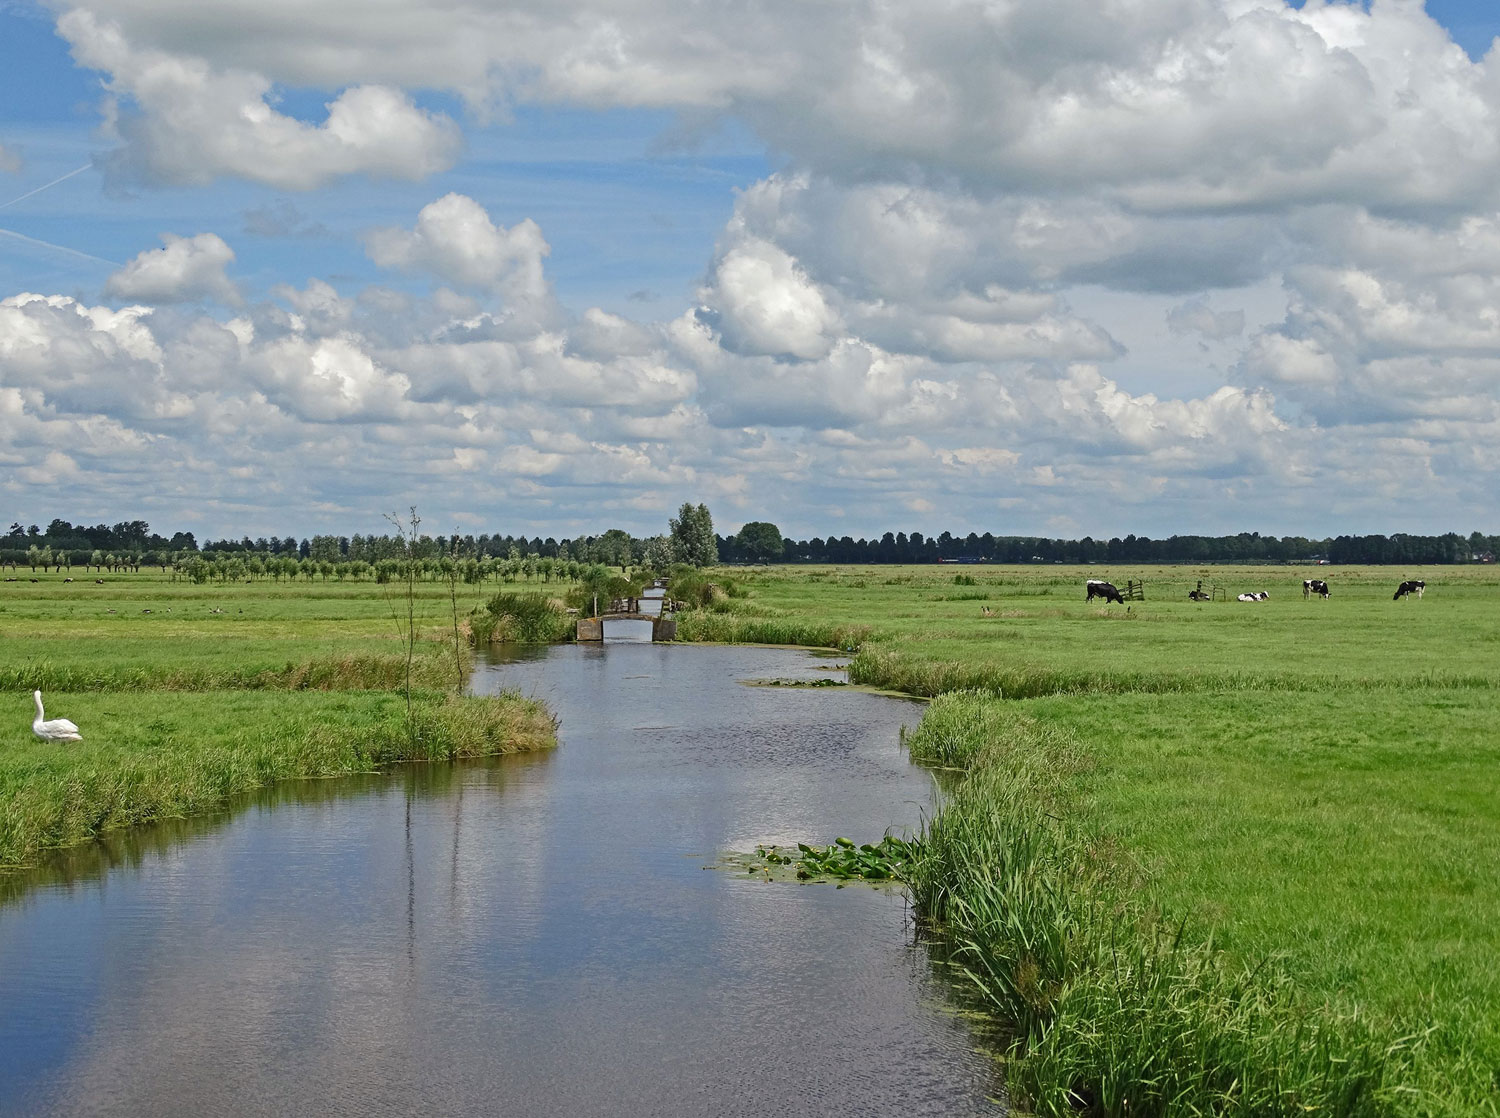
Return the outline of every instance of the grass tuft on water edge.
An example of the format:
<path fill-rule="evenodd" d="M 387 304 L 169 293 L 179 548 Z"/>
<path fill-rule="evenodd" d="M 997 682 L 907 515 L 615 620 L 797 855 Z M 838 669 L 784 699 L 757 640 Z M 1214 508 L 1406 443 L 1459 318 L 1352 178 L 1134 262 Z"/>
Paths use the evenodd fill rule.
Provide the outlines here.
<path fill-rule="evenodd" d="M 870 636 L 869 626 L 835 624 L 788 617 L 762 617 L 694 610 L 677 613 L 677 636 L 684 641 L 737 644 L 766 644 L 838 649 L 846 651 L 858 648 Z"/>

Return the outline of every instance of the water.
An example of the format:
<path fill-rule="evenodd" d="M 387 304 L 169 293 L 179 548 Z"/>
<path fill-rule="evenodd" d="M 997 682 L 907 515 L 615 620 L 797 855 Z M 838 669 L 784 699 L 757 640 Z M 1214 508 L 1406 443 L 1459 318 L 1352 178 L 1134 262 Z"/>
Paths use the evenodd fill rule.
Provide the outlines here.
<path fill-rule="evenodd" d="M 477 689 L 517 686 L 548 701 L 563 720 L 557 752 L 462 766 L 410 766 L 376 777 L 278 786 L 231 816 L 136 831 L 61 858 L 27 879 L 7 878 L 0 918 L 0 1115 L 545 1114 L 550 1115 L 952 1115 L 994 1114 L 995 1066 L 976 1052 L 895 891 L 768 883 L 706 867 L 718 852 L 767 841 L 869 839 L 916 824 L 930 781 L 899 752 L 897 729 L 920 716 L 913 704 L 846 690 L 745 687 L 738 679 L 827 677 L 814 657 L 784 650 L 623 644 L 563 646 L 479 673 Z"/>
<path fill-rule="evenodd" d="M 601 639 L 606 642 L 632 643 L 650 643 L 653 639 L 653 622 L 647 619 L 633 618 L 606 618 L 601 621 Z"/>

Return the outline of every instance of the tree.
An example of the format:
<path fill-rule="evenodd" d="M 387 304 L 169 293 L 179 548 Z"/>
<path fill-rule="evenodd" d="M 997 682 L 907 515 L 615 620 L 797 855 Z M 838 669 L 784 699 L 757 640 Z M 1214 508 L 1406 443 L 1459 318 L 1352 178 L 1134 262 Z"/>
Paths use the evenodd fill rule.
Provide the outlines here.
<path fill-rule="evenodd" d="M 747 522 L 741 529 L 737 537 L 738 547 L 749 561 L 760 563 L 769 562 L 780 558 L 784 551 L 784 541 L 779 529 L 774 524 L 766 522 Z"/>
<path fill-rule="evenodd" d="M 631 539 L 629 533 L 621 529 L 615 528 L 608 530 L 594 542 L 594 556 L 596 561 L 626 569 L 632 558 Z"/>
<path fill-rule="evenodd" d="M 658 535 L 646 541 L 643 558 L 644 565 L 649 569 L 660 574 L 665 574 L 669 569 L 673 561 L 673 548 L 672 541 L 666 535 Z"/>
<path fill-rule="evenodd" d="M 715 564 L 718 560 L 716 540 L 710 513 L 705 504 L 683 503 L 677 517 L 669 520 L 674 560 L 678 562 L 700 567 Z"/>

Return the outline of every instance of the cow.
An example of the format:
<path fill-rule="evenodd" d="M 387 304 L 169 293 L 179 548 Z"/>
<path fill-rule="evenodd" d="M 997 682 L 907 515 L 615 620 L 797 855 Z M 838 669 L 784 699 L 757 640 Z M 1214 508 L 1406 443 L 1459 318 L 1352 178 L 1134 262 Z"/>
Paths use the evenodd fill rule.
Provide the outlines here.
<path fill-rule="evenodd" d="M 1239 601 L 1246 602 L 1257 602 L 1269 600 L 1269 593 L 1265 591 L 1259 592 L 1254 592 L 1242 593 L 1237 596 Z"/>
<path fill-rule="evenodd" d="M 1400 600 L 1408 594 L 1414 594 L 1421 600 L 1425 587 L 1425 580 L 1408 580 L 1402 582 L 1393 596 L 1393 600 Z"/>
<path fill-rule="evenodd" d="M 1308 597 L 1312 594 L 1317 594 L 1322 598 L 1326 600 L 1329 596 L 1330 592 L 1326 581 L 1319 579 L 1306 579 L 1303 584 L 1304 592 L 1304 598 Z"/>
<path fill-rule="evenodd" d="M 1124 600 L 1117 588 L 1113 584 L 1100 580 L 1090 579 L 1086 581 L 1087 601 L 1091 602 L 1096 597 L 1103 597 L 1108 602 L 1116 602 L 1124 605 Z"/>

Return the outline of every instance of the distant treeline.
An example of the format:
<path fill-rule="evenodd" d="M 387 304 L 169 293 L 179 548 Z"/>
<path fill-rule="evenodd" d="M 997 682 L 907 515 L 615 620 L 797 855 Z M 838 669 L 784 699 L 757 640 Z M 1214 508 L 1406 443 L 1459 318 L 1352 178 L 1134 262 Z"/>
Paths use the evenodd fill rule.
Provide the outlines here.
<path fill-rule="evenodd" d="M 1409 565 L 1491 561 L 1500 549 L 1500 535 L 1344 535 L 1323 539 L 1243 533 L 1230 536 L 1175 535 L 1160 540 L 1142 536 L 1070 539 L 971 533 L 965 536 L 886 533 L 878 539 L 844 537 L 785 539 L 773 524 L 753 521 L 733 536 L 715 536 L 719 562 L 883 564 L 955 561 L 1002 563 L 1179 563 L 1310 562 Z M 198 544 L 192 532 L 159 535 L 141 520 L 88 527 L 56 518 L 45 529 L 14 523 L 0 541 L 0 563 L 8 566 L 125 568 L 182 566 L 189 560 L 305 560 L 315 564 L 376 564 L 407 557 L 409 544 L 397 534 L 221 539 Z M 563 539 L 492 534 L 420 536 L 409 549 L 417 559 L 539 560 L 620 566 L 659 563 L 667 537 L 637 538 L 619 528 L 598 535 Z"/>
<path fill-rule="evenodd" d="M 1043 562 L 1082 563 L 1216 563 L 1328 561 L 1334 563 L 1385 564 L 1445 564 L 1481 561 L 1500 551 L 1500 537 L 1476 532 L 1466 537 L 1451 533 L 1435 537 L 1407 534 L 1355 536 L 1344 535 L 1323 539 L 1265 536 L 1255 533 L 1221 536 L 1176 535 L 1163 539 L 1132 535 L 1107 539 L 1062 539 L 970 533 L 962 538 L 945 532 L 934 538 L 917 533 L 887 533 L 878 539 L 837 537 L 785 540 L 779 561 L 854 564 L 933 563 L 943 560 L 964 560 L 1011 564 Z M 756 557 L 744 554 L 736 536 L 718 541 L 721 562 L 746 562 Z"/>

